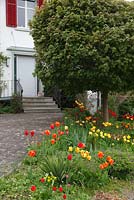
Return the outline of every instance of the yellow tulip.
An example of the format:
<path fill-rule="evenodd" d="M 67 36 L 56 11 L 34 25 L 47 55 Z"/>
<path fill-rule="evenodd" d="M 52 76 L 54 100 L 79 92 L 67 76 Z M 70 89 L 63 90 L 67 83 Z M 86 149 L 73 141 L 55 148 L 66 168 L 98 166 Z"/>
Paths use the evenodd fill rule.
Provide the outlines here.
<path fill-rule="evenodd" d="M 73 151 L 73 147 L 71 145 L 68 149 L 69 152 L 72 152 Z"/>

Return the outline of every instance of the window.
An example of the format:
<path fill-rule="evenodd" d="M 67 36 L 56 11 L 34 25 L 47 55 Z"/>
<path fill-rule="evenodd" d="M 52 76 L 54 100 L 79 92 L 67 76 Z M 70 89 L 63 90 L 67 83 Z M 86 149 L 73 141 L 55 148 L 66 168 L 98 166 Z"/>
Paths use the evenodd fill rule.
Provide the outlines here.
<path fill-rule="evenodd" d="M 33 16 L 35 11 L 36 1 L 34 0 L 17 0 L 17 26 L 19 27 L 23 27 L 28 28 L 29 19 L 30 20 L 31 20 Z"/>
<path fill-rule="evenodd" d="M 28 28 L 28 23 L 31 18 L 32 20 L 32 18 L 34 14 L 36 3 L 37 5 L 40 9 L 43 3 L 43 0 L 6 0 L 6 26 L 11 27 L 24 27 Z"/>

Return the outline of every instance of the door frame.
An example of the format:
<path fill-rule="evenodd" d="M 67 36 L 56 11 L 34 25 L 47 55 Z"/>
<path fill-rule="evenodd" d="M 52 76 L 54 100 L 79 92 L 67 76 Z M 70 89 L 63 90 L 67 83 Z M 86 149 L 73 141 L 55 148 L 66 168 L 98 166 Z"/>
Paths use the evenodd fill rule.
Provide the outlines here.
<path fill-rule="evenodd" d="M 17 61 L 16 57 L 20 55 L 21 56 L 26 56 L 35 57 L 35 50 L 33 48 L 21 47 L 10 46 L 11 47 L 7 48 L 8 49 L 6 50 L 11 52 L 12 68 L 11 70 L 12 72 L 12 81 L 13 79 L 12 92 L 14 93 L 16 89 L 16 87 L 15 83 L 17 79 Z M 39 86 L 38 85 L 38 80 L 37 83 L 37 95 L 39 91 L 38 90 Z"/>
<path fill-rule="evenodd" d="M 20 78 L 16 75 L 18 74 L 18 70 L 17 72 L 19 65 L 18 67 L 18 62 L 19 56 L 22 57 L 20 56 L 24 57 L 28 57 L 32 58 L 33 57 L 34 59 L 34 56 L 28 55 L 14 54 L 14 92 L 18 91 L 17 90 L 17 86 L 16 83 L 20 80 L 17 78 Z M 36 79 L 35 86 L 36 84 L 35 95 L 36 96 L 38 96 L 39 89 L 39 85 L 37 84 L 39 84 L 38 79 L 39 78 L 35 77 Z M 21 87 L 22 86 L 22 89 L 24 89 L 23 87 L 20 82 Z"/>

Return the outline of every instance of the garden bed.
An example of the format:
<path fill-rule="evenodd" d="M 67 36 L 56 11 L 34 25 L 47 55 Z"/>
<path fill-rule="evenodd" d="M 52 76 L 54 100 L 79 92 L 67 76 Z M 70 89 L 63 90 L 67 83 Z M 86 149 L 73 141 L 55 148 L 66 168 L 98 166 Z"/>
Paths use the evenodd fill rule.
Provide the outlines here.
<path fill-rule="evenodd" d="M 88 112 L 80 104 L 80 111 L 79 107 L 66 113 L 63 121 L 57 121 L 50 124 L 50 128 L 40 133 L 37 133 L 32 130 L 24 130 L 24 134 L 28 145 L 27 154 L 20 167 L 11 174 L 11 175 L 1 178 L 0 183 L 0 199 L 25 199 L 40 200 L 44 199 L 53 200 L 67 199 L 76 200 L 80 199 L 85 200 L 132 200 L 133 196 L 134 168 L 133 169 L 134 159 L 134 136 L 133 132 L 134 128 L 134 117 L 127 115 L 121 121 L 117 121 L 114 115 L 110 122 L 103 122 L 94 116 L 90 116 Z"/>

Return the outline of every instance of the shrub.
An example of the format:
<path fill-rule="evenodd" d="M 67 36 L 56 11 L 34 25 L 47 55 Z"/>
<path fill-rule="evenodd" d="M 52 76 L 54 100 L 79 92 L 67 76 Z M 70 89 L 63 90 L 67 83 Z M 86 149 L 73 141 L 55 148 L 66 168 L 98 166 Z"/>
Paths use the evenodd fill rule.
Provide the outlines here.
<path fill-rule="evenodd" d="M 12 113 L 13 111 L 11 107 L 12 106 L 3 106 L 5 107 L 0 107 L 0 111 L 1 115 L 3 113 Z"/>
<path fill-rule="evenodd" d="M 121 103 L 118 108 L 119 117 L 120 116 L 121 116 L 127 113 L 132 114 L 134 114 L 134 97 L 132 98 L 133 97 L 129 98 L 128 98 Z"/>
<path fill-rule="evenodd" d="M 19 113 L 23 111 L 22 105 L 22 101 L 21 96 L 17 94 L 13 94 L 12 96 L 11 103 L 11 107 L 13 111 L 13 113 Z"/>

